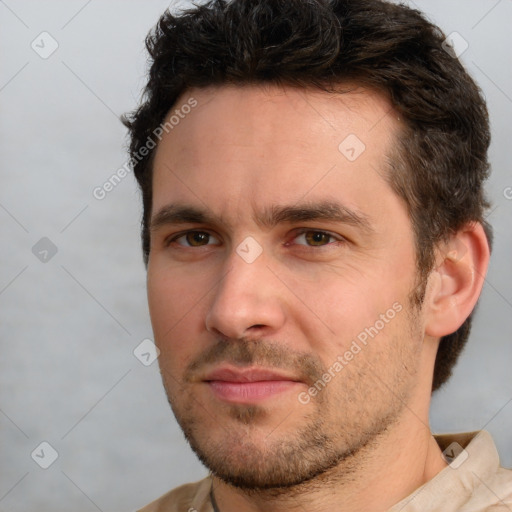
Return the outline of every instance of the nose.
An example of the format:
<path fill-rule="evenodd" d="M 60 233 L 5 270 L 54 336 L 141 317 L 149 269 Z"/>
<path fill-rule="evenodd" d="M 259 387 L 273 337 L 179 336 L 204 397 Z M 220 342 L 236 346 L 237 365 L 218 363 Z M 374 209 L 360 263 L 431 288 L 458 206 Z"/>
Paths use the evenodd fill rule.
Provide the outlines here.
<path fill-rule="evenodd" d="M 206 316 L 206 327 L 209 332 L 233 339 L 238 339 L 242 337 L 271 335 L 278 331 L 285 323 L 284 303 L 281 296 L 283 291 L 277 278 L 267 266 L 266 258 L 261 256 L 255 261 L 248 263 L 235 252 L 230 257 L 225 274 L 216 288 Z"/>

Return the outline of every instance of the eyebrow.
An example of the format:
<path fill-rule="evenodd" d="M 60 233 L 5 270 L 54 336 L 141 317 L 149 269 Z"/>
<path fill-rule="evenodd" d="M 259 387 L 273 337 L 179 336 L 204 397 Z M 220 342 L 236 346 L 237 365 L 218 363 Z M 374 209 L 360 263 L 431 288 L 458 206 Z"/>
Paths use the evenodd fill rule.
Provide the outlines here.
<path fill-rule="evenodd" d="M 266 227 L 273 227 L 278 224 L 283 223 L 294 223 L 320 220 L 343 223 L 356 227 L 368 232 L 373 231 L 369 218 L 361 212 L 356 211 L 336 202 L 330 201 L 324 201 L 320 202 L 297 204 L 289 206 L 273 206 L 267 210 L 255 220 L 259 224 Z"/>
<path fill-rule="evenodd" d="M 219 219 L 215 216 L 211 215 L 206 209 L 196 208 L 198 207 L 178 204 L 171 204 L 163 207 L 151 218 L 149 229 L 150 231 L 154 231 L 166 225 L 179 224 L 219 224 Z"/>
<path fill-rule="evenodd" d="M 341 223 L 353 226 L 370 234 L 373 230 L 369 218 L 361 212 L 349 208 L 339 203 L 331 201 L 297 204 L 286 206 L 274 205 L 255 215 L 253 220 L 262 227 L 272 228 L 279 224 L 304 222 L 321 220 Z M 221 224 L 230 225 L 206 209 L 190 205 L 176 204 L 171 204 L 163 207 L 152 217 L 150 224 L 150 231 L 154 231 L 166 225 L 179 224 L 206 224 L 217 225 Z"/>

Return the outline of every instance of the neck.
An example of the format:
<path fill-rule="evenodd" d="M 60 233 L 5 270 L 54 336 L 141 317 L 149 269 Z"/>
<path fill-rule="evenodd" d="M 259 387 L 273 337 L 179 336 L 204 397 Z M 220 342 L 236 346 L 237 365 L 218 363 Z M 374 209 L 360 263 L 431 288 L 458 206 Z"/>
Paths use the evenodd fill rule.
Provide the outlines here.
<path fill-rule="evenodd" d="M 298 512 L 306 509 L 311 512 L 326 512 L 334 510 L 342 512 L 384 512 L 431 479 L 446 466 L 442 453 L 431 433 L 428 424 L 423 423 L 415 412 L 408 410 L 404 413 L 406 417 L 391 430 L 342 462 L 338 466 L 314 479 L 289 489 L 254 491 L 244 491 L 233 487 L 214 477 L 213 484 L 215 498 L 219 512 Z"/>

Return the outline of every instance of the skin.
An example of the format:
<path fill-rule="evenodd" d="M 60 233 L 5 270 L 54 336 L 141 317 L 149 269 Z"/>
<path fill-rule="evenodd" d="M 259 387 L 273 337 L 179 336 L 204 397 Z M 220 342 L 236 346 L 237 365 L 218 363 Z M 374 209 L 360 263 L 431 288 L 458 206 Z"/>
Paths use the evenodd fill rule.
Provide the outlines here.
<path fill-rule="evenodd" d="M 199 105 L 159 142 L 154 161 L 152 222 L 148 278 L 148 299 L 163 381 L 171 406 L 192 447 L 214 474 L 214 492 L 220 511 L 385 511 L 447 466 L 428 426 L 432 376 L 439 337 L 454 331 L 470 313 L 478 297 L 488 261 L 488 248 L 480 224 L 468 225 L 438 249 L 436 267 L 430 276 L 421 310 L 410 302 L 417 283 L 414 235 L 405 205 L 385 181 L 386 160 L 402 123 L 383 95 L 352 85 L 342 94 L 274 86 L 214 87 L 189 90 L 176 105 L 195 97 Z M 256 397 L 254 390 L 225 397 L 208 379 L 212 371 L 226 366 L 237 371 L 262 368 L 279 373 L 278 390 Z M 352 162 L 337 147 L 352 133 L 365 144 L 365 150 Z M 344 356 L 365 329 L 378 324 L 378 330 L 349 360 Z M 302 208 L 301 216 L 282 215 L 270 223 L 271 212 L 287 207 Z M 333 203 L 351 212 L 347 218 L 332 218 Z M 340 355 L 344 357 L 341 371 L 332 370 Z M 315 393 L 310 390 L 320 378 L 325 384 Z M 323 218 L 311 215 L 311 206 L 324 213 Z M 250 263 L 246 256 L 258 256 Z"/>

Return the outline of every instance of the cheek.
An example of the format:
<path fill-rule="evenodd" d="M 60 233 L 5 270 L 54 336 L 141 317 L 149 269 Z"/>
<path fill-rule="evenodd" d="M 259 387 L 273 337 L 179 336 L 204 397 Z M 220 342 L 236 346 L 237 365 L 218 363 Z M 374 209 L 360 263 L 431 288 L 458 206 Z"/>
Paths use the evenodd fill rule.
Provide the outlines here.
<path fill-rule="evenodd" d="M 310 348 L 320 354 L 325 363 L 330 362 L 350 348 L 352 341 L 358 340 L 362 343 L 376 339 L 385 339 L 403 324 L 398 320 L 406 306 L 409 289 L 409 283 L 399 277 L 393 278 L 390 268 L 383 266 L 376 271 L 364 272 L 346 268 L 344 272 L 327 272 L 317 276 L 314 282 L 295 282 L 294 289 L 301 292 L 296 294 L 303 300 L 304 306 L 295 300 L 294 319 L 311 344 Z"/>
<path fill-rule="evenodd" d="M 172 285 L 170 281 L 166 276 L 149 271 L 148 273 L 147 288 L 148 303 L 151 320 L 155 336 L 159 336 L 174 323 L 174 318 L 177 313 L 176 309 L 177 303 L 175 296 L 176 289 Z"/>
<path fill-rule="evenodd" d="M 155 341 L 161 352 L 160 359 L 160 365 L 170 370 L 182 368 L 188 363 L 197 352 L 197 343 L 204 317 L 204 305 L 201 299 L 204 294 L 194 293 L 189 283 L 178 277 L 179 273 L 174 273 L 172 277 L 160 275 L 148 272 L 147 290 L 148 296 L 148 303 Z"/>
<path fill-rule="evenodd" d="M 158 266 L 150 264 L 148 270 L 147 287 L 148 303 L 153 325 L 159 328 L 162 327 L 168 329 L 182 319 L 188 312 L 193 313 L 194 305 L 200 301 L 200 288 L 194 280 L 188 277 L 178 269 L 169 269 L 162 265 Z"/>

